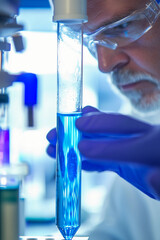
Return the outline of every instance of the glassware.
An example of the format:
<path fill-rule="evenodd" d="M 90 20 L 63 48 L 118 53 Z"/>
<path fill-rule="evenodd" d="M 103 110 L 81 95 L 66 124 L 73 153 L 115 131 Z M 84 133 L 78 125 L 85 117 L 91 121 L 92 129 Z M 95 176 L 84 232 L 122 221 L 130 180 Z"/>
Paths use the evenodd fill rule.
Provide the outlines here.
<path fill-rule="evenodd" d="M 82 24 L 73 21 L 60 23 L 59 21 L 57 31 L 58 43 L 57 54 L 58 58 L 57 85 L 57 136 L 58 134 L 57 143 L 57 170 L 56 193 L 56 224 L 65 239 L 72 239 L 80 226 L 81 194 L 81 157 L 78 148 L 78 143 L 81 136 L 75 125 L 76 119 L 81 116 L 82 102 L 82 28 Z"/>
<path fill-rule="evenodd" d="M 9 99 L 7 94 L 5 93 L 0 93 L 0 166 L 2 166 L 4 164 L 9 164 L 10 160 L 9 151 L 9 136 L 8 119 L 8 103 Z"/>

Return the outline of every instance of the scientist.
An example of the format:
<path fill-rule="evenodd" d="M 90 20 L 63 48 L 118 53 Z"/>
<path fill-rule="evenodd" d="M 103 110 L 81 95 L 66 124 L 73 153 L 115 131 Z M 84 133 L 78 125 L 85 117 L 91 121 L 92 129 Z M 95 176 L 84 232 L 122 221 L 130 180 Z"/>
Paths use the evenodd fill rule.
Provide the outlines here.
<path fill-rule="evenodd" d="M 122 94 L 128 98 L 135 109 L 144 114 L 153 113 L 160 109 L 160 41 L 160 8 L 155 0 L 150 1 L 140 0 L 129 1 L 125 0 L 107 0 L 105 1 L 93 0 L 88 2 L 88 15 L 89 21 L 84 27 L 84 31 L 89 50 L 97 57 L 100 70 L 105 73 L 111 73 L 112 81 Z M 157 198 L 160 196 L 160 150 L 159 146 L 160 130 L 160 125 L 151 125 L 126 116 L 96 112 L 97 113 L 89 116 L 84 116 L 78 120 L 76 126 L 83 133 L 90 133 L 93 139 L 83 139 L 79 144 L 79 150 L 86 159 L 86 164 L 98 166 L 103 169 L 108 161 L 114 161 L 118 166 L 110 164 L 122 177 L 152 197 Z M 126 162 L 138 163 L 144 165 L 152 167 L 150 169 L 146 167 L 137 170 L 137 165 L 130 170 L 130 165 L 122 164 Z M 95 133 L 101 133 L 112 136 L 101 140 L 94 136 Z M 149 187 L 148 183 L 152 186 L 156 193 L 155 195 Z M 137 181 L 141 174 L 141 182 Z M 133 168 L 137 173 L 132 174 Z"/>
<path fill-rule="evenodd" d="M 148 1 L 142 0 L 136 0 L 132 1 L 124 0 L 88 0 L 87 4 L 88 22 L 84 24 L 84 41 L 93 55 L 97 57 L 99 69 L 105 73 L 111 73 L 112 82 L 118 88 L 120 92 L 129 99 L 134 109 L 145 115 L 153 114 L 160 109 L 160 10 L 159 6 L 155 0 Z M 91 107 L 87 107 L 83 109 L 84 115 L 76 121 L 76 125 L 85 137 L 85 133 L 90 134 L 90 138 L 83 137 L 79 144 L 79 149 L 83 156 L 83 169 L 90 171 L 95 170 L 99 171 L 110 170 L 114 171 L 130 183 L 152 198 L 160 198 L 160 149 L 159 145 L 160 133 L 160 125 L 154 125 L 123 115 L 105 113 Z M 47 137 L 50 143 L 47 151 L 49 155 L 55 156 L 56 130 L 54 129 L 48 133 Z M 101 138 L 101 134 L 103 134 L 103 139 Z M 91 114 L 87 115 L 88 111 Z M 104 138 L 105 133 L 107 138 Z"/>

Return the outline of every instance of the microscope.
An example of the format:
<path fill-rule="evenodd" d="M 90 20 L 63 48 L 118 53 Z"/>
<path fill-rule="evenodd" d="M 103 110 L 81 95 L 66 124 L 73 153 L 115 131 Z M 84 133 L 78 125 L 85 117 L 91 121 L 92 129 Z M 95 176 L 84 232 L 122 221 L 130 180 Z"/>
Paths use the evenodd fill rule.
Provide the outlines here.
<path fill-rule="evenodd" d="M 7 79 L 7 75 L 3 74 L 4 73 L 3 70 L 4 58 L 5 53 L 9 52 L 11 49 L 11 45 L 8 40 L 8 38 L 12 38 L 15 48 L 16 51 L 18 52 L 23 51 L 24 48 L 22 38 L 20 34 L 18 32 L 22 30 L 23 30 L 23 25 L 17 23 L 16 18 L 18 14 L 19 5 L 19 1 L 17 0 L 10 1 L 8 0 L 0 0 L 0 69 L 2 76 L 2 81 L 5 82 L 4 80 L 5 76 Z M 4 87 L 10 86 L 12 78 L 10 82 L 8 78 L 6 81 L 8 83 L 4 83 Z M 3 84 L 1 84 L 0 87 L 3 88 Z M 1 74 L 0 77 L 1 79 Z"/>

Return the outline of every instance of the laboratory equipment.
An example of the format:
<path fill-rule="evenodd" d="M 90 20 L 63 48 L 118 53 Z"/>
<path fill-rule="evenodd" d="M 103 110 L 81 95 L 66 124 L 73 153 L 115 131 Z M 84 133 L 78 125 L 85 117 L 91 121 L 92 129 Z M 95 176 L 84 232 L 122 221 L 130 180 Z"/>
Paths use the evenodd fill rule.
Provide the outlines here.
<path fill-rule="evenodd" d="M 18 164 L 12 165 L 8 164 L 4 164 L 4 165 L 0 167 L 0 240 L 18 240 L 21 230 L 21 224 L 23 223 L 24 219 L 21 218 L 21 216 L 23 209 L 21 208 L 22 204 L 21 194 L 23 183 L 22 185 L 24 177 L 28 174 L 28 168 L 26 164 Z"/>
<path fill-rule="evenodd" d="M 9 99 L 7 94 L 5 93 L 0 93 L 0 166 L 2 166 L 4 164 L 9 164 L 10 160 L 9 155 L 9 136 L 8 119 L 8 105 Z"/>
<path fill-rule="evenodd" d="M 24 178 L 28 172 L 28 168 L 26 164 L 12 164 L 10 160 L 10 131 L 8 121 L 8 110 L 9 98 L 5 88 L 0 88 L 0 240 L 8 240 L 12 239 L 14 240 L 18 240 L 20 233 L 24 232 L 25 221 L 24 216 L 24 210 L 22 194 L 22 183 Z"/>
<path fill-rule="evenodd" d="M 21 217 L 24 211 L 23 200 L 20 195 L 20 190 L 23 180 L 24 176 L 28 174 L 28 169 L 26 164 L 12 164 L 10 160 L 10 134 L 8 122 L 8 108 L 9 98 L 7 92 L 6 94 L 6 89 L 2 88 L 0 95 L 0 240 L 8 240 L 12 239 L 14 240 L 18 240 L 19 234 L 22 230 L 22 224 L 24 223 L 25 219 Z"/>
<path fill-rule="evenodd" d="M 11 47 L 11 44 L 7 41 L 7 37 L 11 37 L 13 41 L 16 51 L 19 52 L 23 51 L 24 47 L 21 35 L 18 32 L 23 29 L 23 25 L 17 23 L 17 16 L 19 12 L 19 0 L 9 1 L 11 0 L 1 0 L 0 3 L 0 51 L 10 51 Z"/>
<path fill-rule="evenodd" d="M 36 75 L 32 73 L 23 73 L 13 77 L 15 78 L 14 82 L 19 82 L 24 84 L 24 104 L 27 108 L 27 126 L 30 127 L 34 127 L 35 125 L 34 109 L 37 104 L 37 100 L 38 84 L 38 80 Z"/>
<path fill-rule="evenodd" d="M 72 0 L 68 1 L 58 0 L 54 2 L 54 15 L 53 20 L 57 22 L 57 78 L 57 136 L 58 134 L 57 143 L 57 169 L 56 192 L 56 224 L 62 235 L 67 240 L 72 239 L 80 226 L 81 204 L 81 157 L 78 148 L 78 143 L 81 137 L 79 132 L 75 126 L 76 119 L 81 116 L 82 100 L 82 45 L 83 41 L 82 24 L 87 19 L 86 12 L 86 0 Z"/>
<path fill-rule="evenodd" d="M 0 239 L 3 240 L 10 240 L 8 239 L 18 240 L 19 234 L 19 186 L 18 182 L 14 179 L 9 178 L 4 176 L 2 177 L 1 175 L 0 179 L 1 183 L 0 181 Z M 10 183 L 7 187 L 7 182 L 10 181 Z"/>
<path fill-rule="evenodd" d="M 17 52 L 21 52 L 24 48 L 22 38 L 20 34 L 16 33 L 24 28 L 21 24 L 17 24 L 16 19 L 18 13 L 19 1 L 17 0 L 12 1 L 8 0 L 2 0 L 0 3 L 0 240 L 18 240 L 21 227 L 21 222 L 25 220 L 23 218 L 20 221 L 21 213 L 24 209 L 21 208 L 22 204 L 20 204 L 21 200 L 20 196 L 21 188 L 24 176 L 28 174 L 28 168 L 26 164 L 12 164 L 10 160 L 10 131 L 8 123 L 8 109 L 9 99 L 7 91 L 7 88 L 12 85 L 12 83 L 15 79 L 15 77 L 4 70 L 7 57 L 8 53 L 11 49 L 10 39 L 12 39 Z"/>
<path fill-rule="evenodd" d="M 20 240 L 60 240 L 60 238 L 59 237 L 47 236 L 20 236 Z M 75 237 L 74 240 L 88 240 L 88 237 Z"/>
<path fill-rule="evenodd" d="M 10 134 L 8 122 L 8 108 L 9 98 L 7 92 L 6 94 L 6 89 L 2 88 L 0 95 L 0 240 L 8 240 L 12 239 L 14 240 L 18 240 L 19 234 L 21 230 L 21 225 L 24 221 L 24 219 L 19 220 L 24 209 L 19 206 L 22 206 L 22 200 L 20 197 L 20 189 L 23 178 L 27 174 L 28 170 L 26 165 L 18 164 L 12 164 L 10 160 Z"/>

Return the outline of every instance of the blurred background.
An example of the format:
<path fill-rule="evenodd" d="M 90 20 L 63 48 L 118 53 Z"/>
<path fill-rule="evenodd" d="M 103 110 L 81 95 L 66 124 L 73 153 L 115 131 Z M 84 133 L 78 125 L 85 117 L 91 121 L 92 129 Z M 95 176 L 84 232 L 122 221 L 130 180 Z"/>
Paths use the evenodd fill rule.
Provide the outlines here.
<path fill-rule="evenodd" d="M 29 173 L 25 180 L 23 195 L 22 197 L 25 202 L 25 218 L 24 235 L 40 235 L 59 234 L 55 224 L 55 160 L 49 157 L 46 152 L 47 144 L 46 135 L 50 129 L 56 126 L 56 111 L 57 53 L 56 24 L 52 22 L 52 11 L 47 0 L 36 1 L 28 0 L 21 0 L 20 13 L 16 21 L 24 25 L 24 29 L 21 33 L 24 39 L 25 49 L 22 53 L 16 53 L 13 48 L 9 53 L 5 68 L 11 73 L 30 72 L 36 74 L 38 79 L 38 100 L 35 109 L 35 123 L 33 127 L 27 127 L 27 111 L 24 105 L 24 86 L 16 82 L 9 90 L 10 99 L 9 114 L 9 118 L 11 130 L 11 161 L 14 162 L 18 161 L 27 162 L 29 169 Z M 122 113 L 126 113 L 130 111 L 130 105 L 116 93 L 110 84 L 109 76 L 99 72 L 96 61 L 84 46 L 84 61 L 83 84 L 83 106 L 90 105 L 94 106 L 104 111 L 117 111 Z M 88 226 L 94 226 L 98 220 L 100 210 L 103 205 L 103 201 L 105 196 L 109 191 L 115 176 L 114 173 L 92 173 L 82 172 L 82 225 L 77 234 L 83 234 Z"/>

